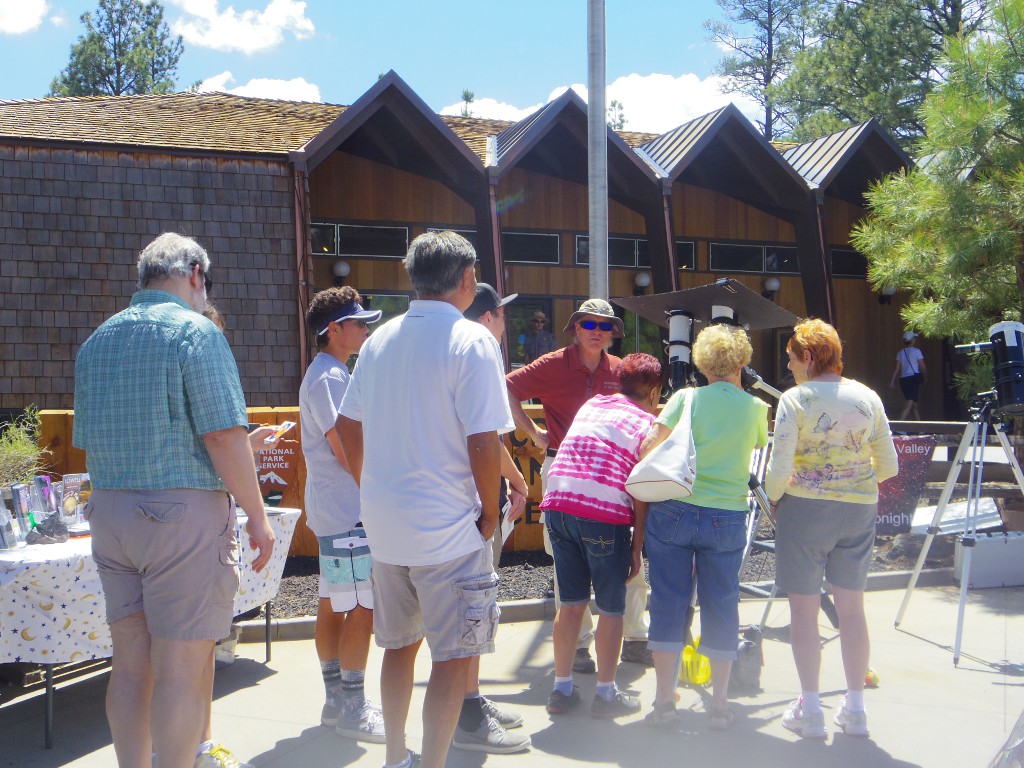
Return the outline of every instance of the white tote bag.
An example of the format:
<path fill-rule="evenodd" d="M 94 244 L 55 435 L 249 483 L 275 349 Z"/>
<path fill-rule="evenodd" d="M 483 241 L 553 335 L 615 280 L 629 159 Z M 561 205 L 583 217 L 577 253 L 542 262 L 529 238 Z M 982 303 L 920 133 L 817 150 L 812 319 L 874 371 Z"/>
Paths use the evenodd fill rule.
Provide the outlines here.
<path fill-rule="evenodd" d="M 691 429 L 693 389 L 685 394 L 686 401 L 680 420 L 667 438 L 636 465 L 631 472 L 625 484 L 626 491 L 635 499 L 646 502 L 655 502 L 681 498 L 690 496 L 697 471 L 696 452 Z"/>

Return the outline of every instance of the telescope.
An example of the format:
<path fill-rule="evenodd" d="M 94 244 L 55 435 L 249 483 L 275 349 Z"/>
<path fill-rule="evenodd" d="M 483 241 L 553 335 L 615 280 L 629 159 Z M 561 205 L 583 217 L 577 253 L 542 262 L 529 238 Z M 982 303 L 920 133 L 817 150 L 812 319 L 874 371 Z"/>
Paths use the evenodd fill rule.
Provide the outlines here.
<path fill-rule="evenodd" d="M 1024 324 L 1013 321 L 1004 321 L 992 325 L 989 329 L 990 341 L 958 345 L 954 348 L 959 352 L 968 354 L 983 353 L 991 353 L 993 360 L 994 392 L 999 412 L 1006 416 L 1024 416 Z"/>

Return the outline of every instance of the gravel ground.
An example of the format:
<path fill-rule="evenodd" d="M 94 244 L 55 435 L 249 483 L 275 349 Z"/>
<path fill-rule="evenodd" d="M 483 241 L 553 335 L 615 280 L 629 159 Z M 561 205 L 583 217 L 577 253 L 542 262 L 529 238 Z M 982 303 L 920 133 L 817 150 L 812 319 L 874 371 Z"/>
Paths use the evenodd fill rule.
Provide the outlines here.
<path fill-rule="evenodd" d="M 499 570 L 499 601 L 547 598 L 552 572 L 552 559 L 542 551 L 530 552 L 507 552 L 502 555 Z M 317 602 L 319 573 L 317 557 L 295 557 L 287 558 L 280 590 L 273 604 L 273 613 L 276 618 L 285 618 L 315 615 Z M 879 536 L 876 541 L 875 555 L 871 570 L 876 571 L 912 570 L 925 537 L 921 535 L 902 534 L 895 536 Z M 773 580 L 774 572 L 774 553 L 758 552 L 749 557 L 741 580 L 756 582 Z M 925 565 L 929 568 L 947 567 L 953 565 L 954 536 L 936 536 Z M 247 614 L 247 619 L 263 615 L 260 610 Z"/>

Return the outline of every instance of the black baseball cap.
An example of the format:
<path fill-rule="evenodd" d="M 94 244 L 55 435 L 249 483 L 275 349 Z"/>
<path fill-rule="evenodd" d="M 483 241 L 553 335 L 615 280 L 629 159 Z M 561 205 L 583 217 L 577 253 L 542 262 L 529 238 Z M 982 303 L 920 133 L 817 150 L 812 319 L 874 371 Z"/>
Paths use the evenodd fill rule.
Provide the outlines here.
<path fill-rule="evenodd" d="M 463 315 L 468 319 L 476 321 L 486 312 L 494 310 L 509 303 L 518 297 L 518 293 L 513 293 L 502 299 L 491 285 L 482 282 L 477 285 L 476 294 L 473 302 Z"/>

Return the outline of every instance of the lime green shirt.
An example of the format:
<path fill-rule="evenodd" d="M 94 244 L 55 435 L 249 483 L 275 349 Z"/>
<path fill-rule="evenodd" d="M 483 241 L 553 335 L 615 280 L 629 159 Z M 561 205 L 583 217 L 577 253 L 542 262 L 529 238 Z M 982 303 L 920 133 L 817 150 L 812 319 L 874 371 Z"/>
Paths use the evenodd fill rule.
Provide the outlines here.
<path fill-rule="evenodd" d="M 767 404 L 730 383 L 718 382 L 704 387 L 677 391 L 664 407 L 656 423 L 675 429 L 682 415 L 687 395 L 693 396 L 692 425 L 697 458 L 697 473 L 692 495 L 680 500 L 695 505 L 733 511 L 748 510 L 747 502 L 751 455 L 754 448 L 767 445 L 768 431 Z"/>

